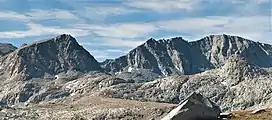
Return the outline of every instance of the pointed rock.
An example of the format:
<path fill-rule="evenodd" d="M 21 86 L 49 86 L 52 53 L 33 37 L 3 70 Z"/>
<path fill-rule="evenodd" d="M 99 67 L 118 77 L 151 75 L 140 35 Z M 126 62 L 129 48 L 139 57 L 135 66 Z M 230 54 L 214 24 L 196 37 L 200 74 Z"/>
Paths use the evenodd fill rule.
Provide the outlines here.
<path fill-rule="evenodd" d="M 200 94 L 195 92 L 190 95 L 182 102 L 179 105 L 179 106 L 172 110 L 169 114 L 165 116 L 162 120 L 216 120 L 220 114 L 221 112 L 220 108 L 207 98 L 204 97 Z"/>

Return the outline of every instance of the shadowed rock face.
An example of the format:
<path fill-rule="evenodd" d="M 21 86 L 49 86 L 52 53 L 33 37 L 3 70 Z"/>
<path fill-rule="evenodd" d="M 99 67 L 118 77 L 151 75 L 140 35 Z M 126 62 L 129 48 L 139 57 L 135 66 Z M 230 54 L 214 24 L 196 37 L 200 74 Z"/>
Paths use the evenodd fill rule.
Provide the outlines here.
<path fill-rule="evenodd" d="M 12 45 L 13 44 L 6 43 L 0 43 L 0 56 L 3 56 L 16 50 L 18 48 Z"/>
<path fill-rule="evenodd" d="M 99 63 L 95 60 L 93 56 L 88 53 L 83 47 L 78 44 L 76 40 L 72 36 L 64 34 L 52 39 L 41 41 L 28 45 L 22 47 L 13 52 L 6 56 L 1 60 L 1 66 L 5 72 L 7 72 L 9 78 L 14 76 L 21 75 L 22 79 L 28 79 L 36 77 L 41 77 L 46 73 L 51 75 L 55 75 L 61 72 L 65 72 L 69 70 L 73 70 L 83 72 L 101 70 Z"/>
<path fill-rule="evenodd" d="M 126 55 L 121 57 L 114 60 L 109 60 L 101 63 L 103 68 L 108 72 L 112 72 L 113 73 L 123 71 L 127 71 L 130 69 L 135 69 L 140 68 L 145 69 L 149 69 L 158 74 L 167 76 L 172 75 L 194 74 L 197 73 L 214 68 L 218 68 L 224 65 L 227 59 L 232 55 L 239 55 L 251 64 L 256 65 L 260 67 L 268 67 L 272 66 L 271 58 L 272 52 L 272 46 L 267 44 L 263 44 L 258 42 L 254 42 L 237 36 L 221 35 L 211 35 L 197 41 L 189 42 L 186 41 L 180 37 L 174 38 L 167 40 L 158 40 L 150 39 L 145 43 L 139 46 L 131 51 Z"/>

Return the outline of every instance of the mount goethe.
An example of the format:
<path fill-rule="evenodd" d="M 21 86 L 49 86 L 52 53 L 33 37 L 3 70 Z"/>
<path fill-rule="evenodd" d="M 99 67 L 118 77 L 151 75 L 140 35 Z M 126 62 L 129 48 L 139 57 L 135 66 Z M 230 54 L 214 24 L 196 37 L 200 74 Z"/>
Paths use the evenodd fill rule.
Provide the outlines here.
<path fill-rule="evenodd" d="M 161 40 L 157 41 L 153 39 L 149 39 L 147 42 L 139 46 L 131 51 L 126 55 L 121 57 L 114 60 L 108 60 L 102 63 L 106 71 L 109 72 L 130 71 L 135 68 L 149 69 L 153 72 L 162 75 L 167 75 L 165 76 L 174 75 L 195 74 L 209 69 L 218 68 L 224 65 L 229 57 L 233 55 L 239 55 L 251 64 L 256 65 L 260 67 L 270 67 L 272 64 L 271 58 L 271 54 L 272 50 L 270 45 L 254 42 L 240 37 L 224 35 L 211 35 L 200 40 L 191 42 L 188 42 L 179 37 L 168 40 Z"/>
<path fill-rule="evenodd" d="M 197 41 L 189 42 L 179 37 L 166 40 L 160 40 L 150 39 L 143 44 L 130 51 L 128 54 L 113 60 L 107 60 L 100 63 L 81 46 L 77 43 L 76 39 L 69 35 L 64 34 L 54 38 L 37 42 L 17 48 L 9 44 L 0 44 L 0 106 L 13 106 L 13 109 L 6 108 L 5 114 L 0 113 L 0 118 L 14 119 L 18 118 L 27 119 L 50 119 L 55 118 L 70 119 L 80 117 L 94 119 L 157 119 L 161 118 L 171 110 L 174 105 L 185 99 L 187 95 L 193 92 L 197 92 L 209 98 L 222 108 L 223 111 L 228 110 L 237 110 L 261 107 L 270 107 L 272 104 L 272 72 L 270 67 L 272 66 L 272 45 L 256 42 L 235 36 L 223 35 L 211 35 Z M 43 106 L 49 106 L 54 102 L 53 108 L 38 109 Z M 67 106 L 60 106 L 67 104 Z"/>

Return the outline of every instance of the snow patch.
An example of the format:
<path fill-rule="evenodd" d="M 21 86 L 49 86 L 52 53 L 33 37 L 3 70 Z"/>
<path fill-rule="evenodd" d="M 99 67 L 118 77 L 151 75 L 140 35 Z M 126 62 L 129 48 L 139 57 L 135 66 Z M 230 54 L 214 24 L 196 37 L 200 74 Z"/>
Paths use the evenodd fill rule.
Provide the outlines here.
<path fill-rule="evenodd" d="M 128 70 L 128 72 L 132 72 L 133 68 L 131 67 L 129 67 Z"/>

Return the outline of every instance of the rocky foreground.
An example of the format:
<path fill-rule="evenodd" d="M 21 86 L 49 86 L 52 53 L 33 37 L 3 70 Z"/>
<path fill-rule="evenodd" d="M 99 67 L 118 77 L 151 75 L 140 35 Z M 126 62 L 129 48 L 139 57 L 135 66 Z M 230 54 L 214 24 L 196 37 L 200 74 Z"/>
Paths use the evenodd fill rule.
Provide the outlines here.
<path fill-rule="evenodd" d="M 102 120 L 106 119 L 121 120 L 119 119 L 126 120 L 140 119 L 142 120 L 159 119 L 166 115 L 174 106 L 173 104 L 158 103 L 152 102 L 142 102 L 129 100 L 115 99 L 101 97 L 89 96 L 86 95 L 85 97 L 79 96 L 75 96 L 68 98 L 60 100 L 51 101 L 47 101 L 39 104 L 30 104 L 27 106 L 23 104 L 11 107 L 3 108 L 0 113 L 0 119 L 15 120 L 21 119 L 30 120 L 88 120 Z"/>
<path fill-rule="evenodd" d="M 190 94 L 194 92 L 199 93 L 208 98 L 221 108 L 222 111 L 244 110 L 262 108 L 269 108 L 272 104 L 272 83 L 271 54 L 272 49 L 271 45 L 255 42 L 239 37 L 223 35 L 210 36 L 194 42 L 188 42 L 180 38 L 175 38 L 167 40 L 161 40 L 157 41 L 152 39 L 134 49 L 126 55 L 114 60 L 108 60 L 101 63 L 97 62 L 93 56 L 77 43 L 76 39 L 69 35 L 61 35 L 54 38 L 37 42 L 17 48 L 13 47 L 9 44 L 3 44 L 0 50 L 3 54 L 0 58 L 0 104 L 1 108 L 0 119 L 92 119 L 96 120 L 107 119 L 138 119 L 142 120 L 157 119 L 161 119 L 181 102 Z"/>
<path fill-rule="evenodd" d="M 131 100 L 115 99 L 102 97 L 88 96 L 87 95 L 84 97 L 80 96 L 76 96 L 60 100 L 48 101 L 38 104 L 19 104 L 15 106 L 9 107 L 2 107 L 0 110 L 0 120 L 159 120 L 166 116 L 171 110 L 179 105 L 172 104 L 152 102 L 142 102 Z M 252 114 L 252 110 L 245 110 L 243 111 L 239 110 L 229 112 L 234 116 L 229 120 L 271 120 L 272 111 L 269 109 L 265 109 L 265 111 L 257 114 Z"/>

